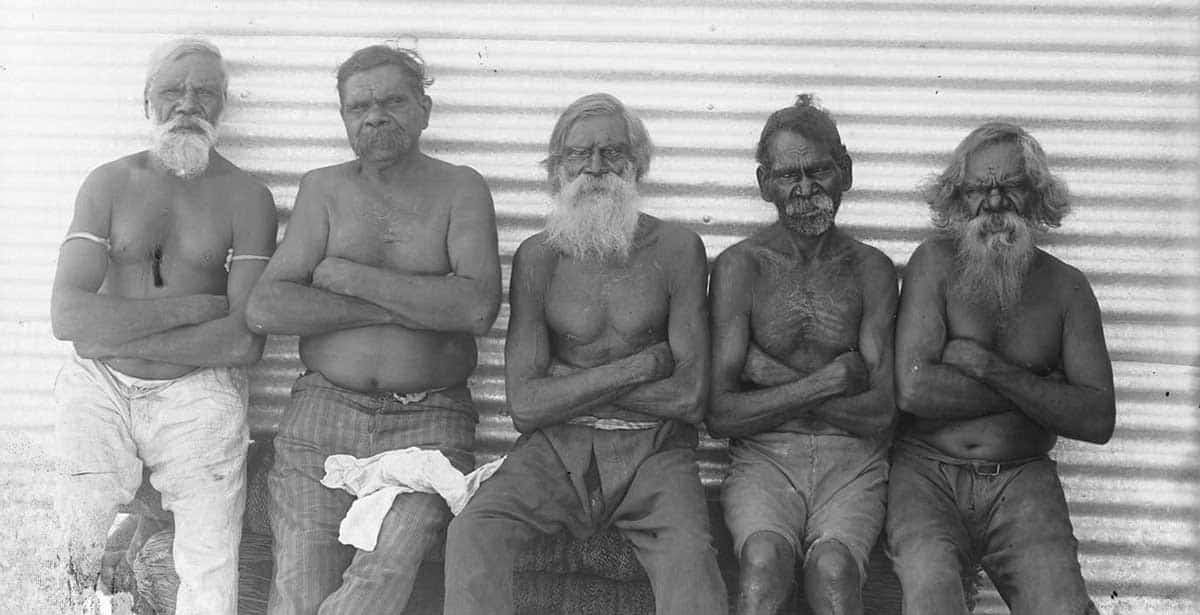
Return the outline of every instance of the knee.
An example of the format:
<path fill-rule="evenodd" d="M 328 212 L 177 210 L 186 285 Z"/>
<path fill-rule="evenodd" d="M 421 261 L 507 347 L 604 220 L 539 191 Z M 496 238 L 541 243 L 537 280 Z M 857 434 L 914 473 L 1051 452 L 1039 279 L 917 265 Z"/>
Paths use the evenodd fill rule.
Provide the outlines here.
<path fill-rule="evenodd" d="M 805 563 L 805 575 L 813 578 L 823 586 L 845 589 L 851 589 L 860 587 L 861 577 L 858 566 L 848 548 L 840 542 L 832 539 L 820 542 L 813 546 Z"/>
<path fill-rule="evenodd" d="M 766 580 L 790 575 L 794 566 L 794 548 L 784 537 L 769 531 L 760 531 L 750 536 L 743 545 L 739 560 L 743 585 L 756 587 Z"/>

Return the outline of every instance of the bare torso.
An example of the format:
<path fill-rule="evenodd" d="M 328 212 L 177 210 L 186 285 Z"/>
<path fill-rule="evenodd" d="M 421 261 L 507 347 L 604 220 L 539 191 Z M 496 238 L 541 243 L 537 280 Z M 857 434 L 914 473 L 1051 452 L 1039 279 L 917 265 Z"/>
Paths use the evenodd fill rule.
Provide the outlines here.
<path fill-rule="evenodd" d="M 114 181 L 107 192 L 112 200 L 109 240 L 111 244 L 108 268 L 100 292 L 125 298 L 148 299 L 201 294 L 225 295 L 227 286 L 226 256 L 233 243 L 234 210 L 259 195 L 259 188 L 253 179 L 214 152 L 208 171 L 197 179 L 185 181 L 153 168 L 147 154 L 143 152 L 118 161 L 125 172 L 117 174 L 123 182 Z M 131 358 L 106 359 L 109 366 L 124 374 L 142 378 L 175 378 L 192 371 L 195 367 Z"/>
<path fill-rule="evenodd" d="M 1022 297 L 1013 314 L 1000 325 L 1001 318 L 997 309 L 986 309 L 945 298 L 947 341 L 964 338 L 973 340 L 997 353 L 1010 362 L 1039 375 L 1046 375 L 1061 370 L 1064 301 L 1062 289 L 1068 281 L 1064 264 L 1039 250 L 1027 277 Z M 1021 412 L 1012 410 L 965 420 L 939 420 L 914 417 L 908 429 L 909 434 L 948 454 L 963 458 L 1003 460 L 1035 456 L 1047 452 L 1054 446 L 1056 435 L 1040 426 Z"/>
<path fill-rule="evenodd" d="M 662 222 L 644 214 L 640 217 L 637 237 L 628 260 L 620 265 L 577 261 L 561 255 L 553 267 L 545 298 L 545 320 L 551 334 L 551 351 L 554 359 L 571 366 L 585 368 L 592 367 L 634 354 L 656 343 L 666 341 L 668 332 L 670 251 L 664 248 Z"/>
<path fill-rule="evenodd" d="M 454 193 L 454 166 L 425 157 L 419 182 L 413 181 L 401 189 L 384 191 L 355 174 L 356 162 L 323 169 L 318 179 L 327 198 L 329 229 L 325 256 L 345 258 L 361 264 L 415 274 L 447 275 L 452 271 L 446 241 L 451 209 L 448 195 Z M 398 325 L 379 325 L 333 331 L 300 338 L 300 357 L 307 367 L 321 372 L 330 381 L 354 390 L 414 392 L 464 383 L 476 364 L 476 344 L 471 334 L 409 329 Z"/>
<path fill-rule="evenodd" d="M 750 320 L 751 341 L 769 355 L 803 375 L 816 371 L 844 352 L 859 349 L 858 339 L 863 312 L 862 268 L 866 246 L 836 230 L 819 258 L 809 259 L 792 255 L 783 241 L 783 229 L 773 226 L 742 244 L 758 265 L 758 277 L 753 281 Z M 812 414 L 790 419 L 777 430 L 807 433 L 848 434 Z M 744 385 L 753 388 L 752 382 Z"/>

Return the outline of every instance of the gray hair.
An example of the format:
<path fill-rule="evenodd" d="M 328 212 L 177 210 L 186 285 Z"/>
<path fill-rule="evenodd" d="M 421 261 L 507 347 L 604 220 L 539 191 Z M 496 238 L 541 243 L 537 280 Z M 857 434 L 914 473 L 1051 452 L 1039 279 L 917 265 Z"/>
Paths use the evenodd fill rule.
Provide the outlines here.
<path fill-rule="evenodd" d="M 425 88 L 433 84 L 433 78 L 428 76 L 424 60 L 416 50 L 382 44 L 376 44 L 357 50 L 338 67 L 336 77 L 339 100 L 343 99 L 343 85 L 352 75 L 381 66 L 396 66 L 412 80 L 412 84 L 420 95 L 426 95 Z"/>
<path fill-rule="evenodd" d="M 182 57 L 193 54 L 207 54 L 216 60 L 221 76 L 221 91 L 222 97 L 227 97 L 228 74 L 220 51 L 215 45 L 206 39 L 198 37 L 185 37 L 168 41 L 158 46 L 151 54 L 147 69 L 144 90 L 144 99 L 148 99 L 149 90 L 153 81 L 161 71 L 169 65 Z"/>
<path fill-rule="evenodd" d="M 653 145 L 643 123 L 615 97 L 606 93 L 595 93 L 581 97 L 570 104 L 559 117 L 553 129 L 548 146 L 548 154 L 541 164 L 546 168 L 548 184 L 551 192 L 556 192 L 560 189 L 557 170 L 561 162 L 567 134 L 572 126 L 581 119 L 598 116 L 616 116 L 622 119 L 626 128 L 635 170 L 635 180 L 639 182 L 648 171 L 653 153 Z"/>
<path fill-rule="evenodd" d="M 988 122 L 972 131 L 955 149 L 951 161 L 945 170 L 922 183 L 919 189 L 925 201 L 930 205 L 933 224 L 940 229 L 945 229 L 961 216 L 963 201 L 962 187 L 965 179 L 967 158 L 985 146 L 997 143 L 1014 143 L 1020 147 L 1025 173 L 1030 183 L 1033 197 L 1027 218 L 1039 230 L 1058 227 L 1070 210 L 1069 193 L 1065 182 L 1049 171 L 1046 155 L 1037 140 L 1022 128 L 1008 122 Z"/>

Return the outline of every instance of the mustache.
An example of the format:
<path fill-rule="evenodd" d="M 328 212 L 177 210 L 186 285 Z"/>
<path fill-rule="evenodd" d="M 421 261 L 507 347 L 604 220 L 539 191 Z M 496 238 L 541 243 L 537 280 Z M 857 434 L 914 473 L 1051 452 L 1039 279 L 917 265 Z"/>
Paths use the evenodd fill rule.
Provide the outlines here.
<path fill-rule="evenodd" d="M 400 126 L 393 124 L 389 124 L 378 128 L 363 125 L 356 134 L 353 145 L 353 150 L 360 156 L 373 150 L 396 151 L 407 149 L 411 140 L 406 130 Z"/>

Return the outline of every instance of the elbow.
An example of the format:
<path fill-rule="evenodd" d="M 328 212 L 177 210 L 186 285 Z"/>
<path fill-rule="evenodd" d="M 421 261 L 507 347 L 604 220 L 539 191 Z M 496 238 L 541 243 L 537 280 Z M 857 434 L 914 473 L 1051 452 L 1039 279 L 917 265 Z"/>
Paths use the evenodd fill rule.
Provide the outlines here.
<path fill-rule="evenodd" d="M 719 416 L 711 412 L 705 419 L 705 424 L 708 434 L 712 437 L 718 439 L 724 439 L 736 436 Z"/>
<path fill-rule="evenodd" d="M 231 364 L 235 366 L 250 366 L 255 364 L 261 359 L 265 345 L 265 337 L 260 335 L 246 334 L 238 342 L 232 352 L 230 358 Z"/>
<path fill-rule="evenodd" d="M 707 382 L 698 382 L 693 385 L 689 385 L 676 399 L 676 405 L 672 412 L 678 419 L 697 426 L 704 420 L 708 403 L 706 392 Z"/>
<path fill-rule="evenodd" d="M 1115 430 L 1115 405 L 1110 400 L 1102 419 L 1098 421 L 1091 433 L 1085 440 L 1094 444 L 1103 445 L 1109 442 Z"/>
<path fill-rule="evenodd" d="M 498 315 L 499 307 L 499 296 L 474 303 L 464 316 L 467 324 L 467 332 L 474 336 L 479 337 L 487 335 L 490 331 Z"/>
<path fill-rule="evenodd" d="M 920 405 L 918 389 L 915 383 L 907 379 L 897 379 L 895 398 L 895 406 L 898 410 L 908 413 L 915 414 Z"/>
<path fill-rule="evenodd" d="M 269 332 L 272 324 L 270 317 L 271 313 L 266 304 L 268 300 L 256 289 L 251 295 L 246 305 L 245 312 L 245 322 L 250 332 L 256 336 L 262 336 Z"/>

